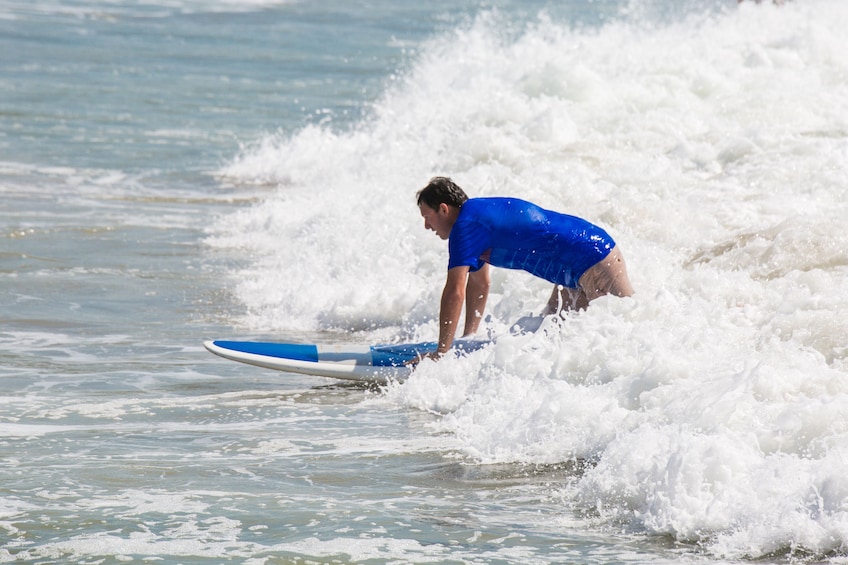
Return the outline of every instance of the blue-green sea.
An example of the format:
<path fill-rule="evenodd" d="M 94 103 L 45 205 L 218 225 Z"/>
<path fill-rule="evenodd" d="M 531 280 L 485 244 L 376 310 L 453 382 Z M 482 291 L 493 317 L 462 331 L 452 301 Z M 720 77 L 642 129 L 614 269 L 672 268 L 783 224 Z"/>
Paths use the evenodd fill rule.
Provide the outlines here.
<path fill-rule="evenodd" d="M 286 563 L 605 564 L 848 563 L 848 170 L 848 4 L 840 0 L 790 0 L 780 5 L 731 0 L 434 0 L 0 0 L 0 563 L 148 563 L 273 565 Z M 636 294 L 627 300 L 607 297 L 532 334 L 510 334 L 511 322 L 541 310 L 551 289 L 523 272 L 496 270 L 481 332 L 501 338 L 463 358 L 424 361 L 406 382 L 370 387 L 242 365 L 213 356 L 202 347 L 205 339 L 262 339 L 301 343 L 362 344 L 435 340 L 447 245 L 425 230 L 413 195 L 434 175 L 452 176 L 471 196 L 512 195 L 594 221 L 610 233 L 624 252 Z"/>

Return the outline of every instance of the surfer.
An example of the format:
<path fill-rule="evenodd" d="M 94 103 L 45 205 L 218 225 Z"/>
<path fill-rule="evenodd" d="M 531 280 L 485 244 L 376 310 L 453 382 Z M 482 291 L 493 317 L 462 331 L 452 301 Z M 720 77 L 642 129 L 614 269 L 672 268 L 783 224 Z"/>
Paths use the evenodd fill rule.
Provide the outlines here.
<path fill-rule="evenodd" d="M 437 358 L 449 350 L 453 342 L 464 304 L 466 313 L 463 337 L 476 333 L 486 304 L 490 283 L 489 266 L 520 269 L 554 283 L 554 288 L 542 315 L 549 315 L 565 310 L 583 310 L 593 299 L 609 294 L 623 297 L 634 294 L 623 258 L 613 239 L 602 229 L 581 218 L 547 210 L 524 200 L 503 197 L 469 198 L 463 190 L 447 177 L 433 177 L 427 186 L 417 193 L 417 201 L 426 229 L 433 231 L 449 245 L 448 273 L 441 299 L 438 351 L 430 357 Z"/>

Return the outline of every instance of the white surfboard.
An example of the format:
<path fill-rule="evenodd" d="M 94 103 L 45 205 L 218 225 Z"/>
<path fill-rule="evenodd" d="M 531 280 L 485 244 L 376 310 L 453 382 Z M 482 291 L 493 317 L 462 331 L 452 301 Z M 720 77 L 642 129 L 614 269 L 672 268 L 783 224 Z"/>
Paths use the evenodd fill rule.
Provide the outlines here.
<path fill-rule="evenodd" d="M 384 345 L 354 345 L 348 344 L 334 345 L 244 341 L 216 340 L 203 342 L 206 349 L 223 358 L 274 370 L 363 382 L 385 383 L 392 379 L 402 381 L 411 374 L 413 369 L 407 364 L 437 350 L 436 342 Z M 492 339 L 486 340 L 456 339 L 451 349 L 457 355 L 478 350 L 492 343 Z M 514 323 L 510 331 L 516 333 L 536 332 L 545 318 L 537 316 L 524 316 Z"/>
<path fill-rule="evenodd" d="M 223 358 L 275 370 L 347 380 L 384 383 L 391 379 L 404 380 L 413 370 L 406 364 L 438 349 L 436 342 L 428 342 L 409 344 L 360 346 L 346 344 L 342 345 L 303 344 L 267 342 L 215 340 L 203 342 L 206 349 Z M 480 349 L 491 342 L 487 340 L 456 340 L 451 348 L 459 354 Z"/>

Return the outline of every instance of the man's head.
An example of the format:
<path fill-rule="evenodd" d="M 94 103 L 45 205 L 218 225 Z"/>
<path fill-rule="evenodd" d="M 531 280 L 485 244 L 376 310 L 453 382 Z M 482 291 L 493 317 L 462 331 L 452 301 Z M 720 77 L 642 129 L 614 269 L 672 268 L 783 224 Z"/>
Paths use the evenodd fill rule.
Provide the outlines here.
<path fill-rule="evenodd" d="M 425 204 L 433 209 L 438 209 L 440 204 L 446 204 L 454 207 L 459 208 L 469 199 L 464 191 L 449 178 L 445 177 L 433 177 L 425 188 L 421 189 L 417 194 L 417 205 Z"/>
<path fill-rule="evenodd" d="M 451 229 L 457 218 L 461 206 L 468 200 L 468 195 L 450 179 L 445 177 L 433 177 L 428 185 L 417 193 L 417 201 L 421 214 L 425 221 L 425 228 L 433 231 L 443 240 L 448 239 Z"/>

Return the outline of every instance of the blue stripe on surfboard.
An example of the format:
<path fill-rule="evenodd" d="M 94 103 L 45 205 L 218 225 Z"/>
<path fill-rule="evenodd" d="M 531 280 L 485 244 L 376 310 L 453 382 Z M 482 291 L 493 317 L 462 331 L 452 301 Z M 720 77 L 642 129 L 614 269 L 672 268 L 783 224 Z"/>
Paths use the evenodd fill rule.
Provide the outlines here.
<path fill-rule="evenodd" d="M 290 344 L 259 342 L 231 341 L 216 340 L 212 343 L 217 346 L 234 351 L 270 357 L 288 359 L 311 362 L 318 362 L 319 359 L 317 346 L 305 344 Z"/>
<path fill-rule="evenodd" d="M 423 342 L 425 343 L 371 346 L 372 365 L 378 367 L 394 367 L 401 366 L 426 354 L 436 351 L 437 347 L 437 342 Z"/>
<path fill-rule="evenodd" d="M 421 342 L 423 343 L 371 346 L 372 365 L 376 367 L 398 367 L 437 350 L 437 342 Z M 468 341 L 456 340 L 451 350 L 462 352 L 468 352 L 475 351 L 490 343 L 489 341 Z"/>

